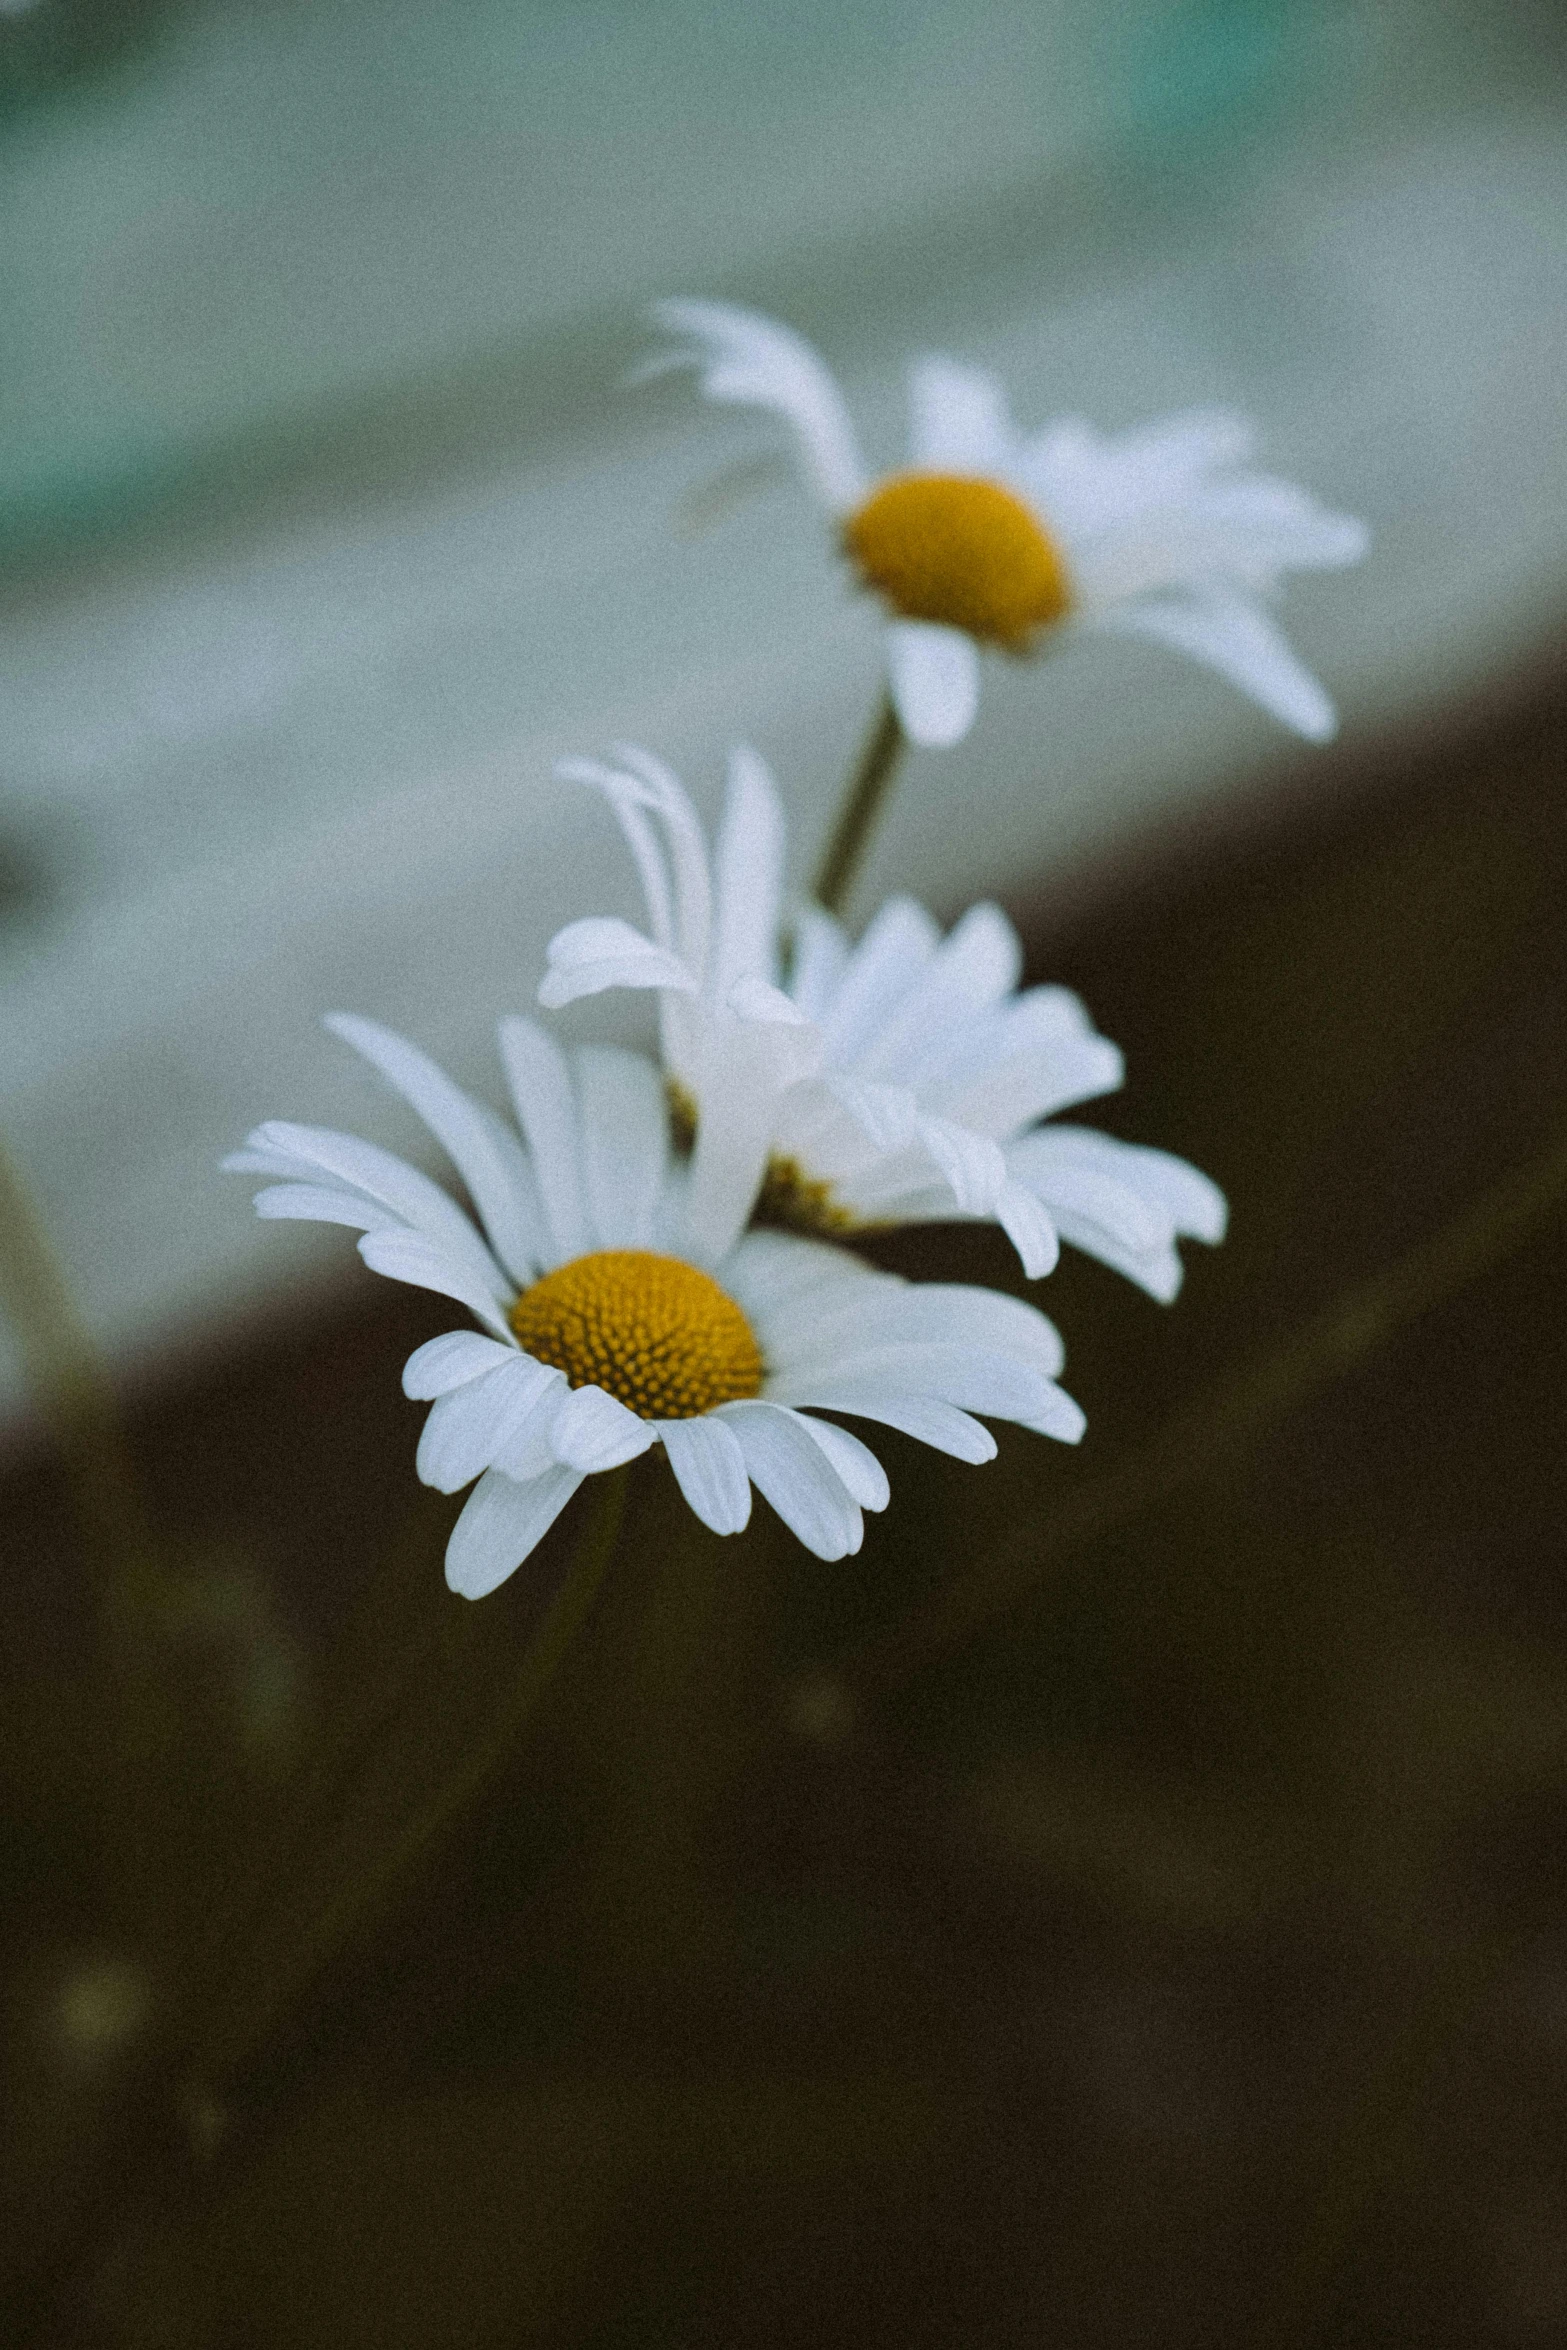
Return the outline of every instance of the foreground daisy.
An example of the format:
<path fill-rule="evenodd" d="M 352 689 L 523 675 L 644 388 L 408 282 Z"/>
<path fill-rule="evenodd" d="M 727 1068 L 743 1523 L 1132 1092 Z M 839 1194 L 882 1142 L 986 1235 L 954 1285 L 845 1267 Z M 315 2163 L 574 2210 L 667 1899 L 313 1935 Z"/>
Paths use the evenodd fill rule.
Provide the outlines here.
<path fill-rule="evenodd" d="M 1079 1127 L 1041 1121 L 1121 1085 L 1123 1058 L 1066 988 L 1017 989 L 1023 955 L 1015 931 L 997 906 L 975 906 L 944 939 L 932 917 L 908 897 L 888 901 L 856 947 L 834 919 L 813 907 L 800 916 L 788 988 L 776 984 L 784 853 L 784 818 L 767 768 L 752 750 L 735 751 L 712 862 L 689 796 L 672 773 L 644 751 L 621 745 L 617 764 L 564 761 L 558 772 L 604 791 L 639 865 L 653 936 L 612 917 L 570 923 L 551 941 L 540 1001 L 552 1008 L 617 985 L 658 991 L 665 1065 L 693 1123 L 698 1149 L 723 1155 L 732 1187 L 760 1199 L 766 1217 L 816 1232 L 979 1217 L 1005 1228 L 1031 1278 L 1050 1271 L 1065 1238 L 1168 1302 L 1182 1284 L 1179 1238 L 1222 1239 L 1227 1207 L 1217 1186 L 1181 1159 Z"/>
<path fill-rule="evenodd" d="M 690 1179 L 668 1163 L 666 1109 L 658 1071 L 640 1056 L 603 1047 L 566 1055 L 531 1021 L 503 1020 L 500 1046 L 522 1134 L 458 1088 L 416 1047 L 370 1021 L 337 1014 L 327 1024 L 375 1065 L 447 1150 L 476 1206 L 483 1232 L 439 1186 L 400 1158 L 347 1134 L 271 1120 L 225 1165 L 276 1179 L 255 1200 L 260 1215 L 336 1222 L 361 1230 L 360 1253 L 373 1270 L 458 1300 L 483 1327 L 442 1334 L 416 1349 L 404 1369 L 404 1391 L 432 1404 L 417 1451 L 418 1475 L 443 1493 L 478 1481 L 454 1528 L 445 1560 L 448 1585 L 470 1599 L 488 1594 L 526 1559 L 583 1481 L 661 1444 L 691 1510 L 717 1534 L 737 1533 L 749 1520 L 753 1483 L 807 1548 L 830 1560 L 859 1549 L 865 1509 L 885 1508 L 890 1489 L 877 1457 L 852 1433 L 812 1414 L 822 1409 L 886 1425 L 969 1462 L 989 1460 L 997 1448 L 976 1412 L 1075 1443 L 1083 1414 L 1055 1381 L 1064 1355 L 1054 1326 L 1030 1306 L 983 1288 L 909 1284 L 816 1241 L 692 1222 Z"/>
<path fill-rule="evenodd" d="M 788 327 L 738 306 L 681 299 L 657 305 L 657 321 L 683 341 L 647 369 L 693 364 L 710 399 L 771 409 L 792 428 L 805 478 L 836 524 L 845 556 L 891 614 L 887 642 L 890 693 L 905 734 L 920 745 L 951 745 L 967 734 L 977 707 L 980 646 L 1025 654 L 1065 625 L 1094 625 L 1153 639 L 1209 665 L 1303 737 L 1326 741 L 1337 728 L 1332 701 L 1292 652 L 1267 610 L 1287 571 L 1340 568 L 1362 557 L 1368 536 L 1360 521 L 1328 511 L 1295 485 L 1249 468 L 1255 435 L 1246 420 L 1224 412 L 1192 410 L 1113 437 L 1071 418 L 1026 437 L 1011 423 L 1004 390 L 991 374 L 932 355 L 910 368 L 910 450 L 907 468 L 872 479 L 836 383 L 815 351 Z"/>

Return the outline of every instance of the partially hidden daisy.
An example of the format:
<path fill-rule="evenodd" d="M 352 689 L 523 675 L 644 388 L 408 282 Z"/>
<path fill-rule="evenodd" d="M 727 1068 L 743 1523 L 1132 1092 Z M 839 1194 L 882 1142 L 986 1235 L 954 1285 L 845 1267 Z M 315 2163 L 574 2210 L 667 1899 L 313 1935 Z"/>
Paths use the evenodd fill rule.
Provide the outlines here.
<path fill-rule="evenodd" d="M 732 1188 L 760 1200 L 765 1218 L 824 1233 L 926 1221 L 987 1219 L 1005 1228 L 1031 1278 L 1051 1270 L 1065 1238 L 1167 1302 L 1181 1285 L 1180 1238 L 1219 1242 L 1227 1226 L 1224 1194 L 1184 1159 L 1056 1120 L 1056 1113 L 1119 1087 L 1124 1063 L 1073 992 L 1058 986 L 1018 987 L 1023 955 L 1014 928 L 996 905 L 974 906 L 944 938 L 933 917 L 907 896 L 888 900 L 855 946 L 835 920 L 814 907 L 799 912 L 788 982 L 779 985 L 785 825 L 774 783 L 754 750 L 735 750 L 712 858 L 688 795 L 670 770 L 637 746 L 618 745 L 614 763 L 568 759 L 557 772 L 604 792 L 640 868 L 652 936 L 615 917 L 585 917 L 552 938 L 540 1001 L 551 1009 L 617 985 L 658 991 L 664 1063 L 702 1151 L 721 1156 Z"/>
<path fill-rule="evenodd" d="M 640 372 L 692 364 L 709 399 L 773 410 L 792 429 L 804 477 L 836 525 L 841 548 L 860 580 L 886 606 L 889 689 L 905 734 L 920 745 L 951 745 L 967 734 L 977 707 L 980 647 L 1026 654 L 1066 627 L 1091 625 L 1157 641 L 1210 666 L 1300 735 L 1321 742 L 1337 729 L 1332 701 L 1292 652 L 1268 610 L 1287 571 L 1333 569 L 1358 561 L 1369 542 L 1360 521 L 1327 510 L 1297 485 L 1249 467 L 1256 436 L 1246 419 L 1225 411 L 1191 410 L 1115 436 L 1071 417 L 1025 435 L 1012 423 L 1003 386 L 990 374 L 936 355 L 915 360 L 909 374 L 910 434 L 907 466 L 876 479 L 867 469 L 839 388 L 817 353 L 787 326 L 746 309 L 710 301 L 670 300 L 656 306 L 655 319 L 681 341 Z"/>
<path fill-rule="evenodd" d="M 445 1578 L 471 1599 L 491 1592 L 523 1562 L 584 1480 L 660 1445 L 695 1516 L 720 1535 L 747 1525 L 754 1484 L 807 1549 L 828 1560 L 859 1549 L 865 1511 L 886 1507 L 889 1481 L 870 1448 L 822 1410 L 894 1428 L 967 1462 L 993 1458 L 996 1443 L 977 1413 L 1075 1443 L 1083 1414 L 1057 1383 L 1064 1352 L 1053 1324 L 1026 1303 L 975 1286 L 910 1284 L 825 1243 L 694 1215 L 691 1175 L 670 1158 L 663 1082 L 649 1059 L 607 1046 L 565 1052 L 531 1020 L 503 1020 L 499 1040 L 519 1128 L 462 1090 L 412 1044 L 370 1020 L 336 1014 L 326 1024 L 379 1070 L 441 1143 L 463 1180 L 479 1223 L 426 1174 L 374 1144 L 337 1131 L 270 1120 L 225 1165 L 273 1179 L 255 1198 L 262 1217 L 321 1220 L 360 1229 L 359 1252 L 372 1269 L 458 1301 L 481 1327 L 449 1331 L 417 1347 L 404 1368 L 404 1392 L 430 1403 L 415 1462 L 425 1483 L 451 1493 L 478 1479 L 449 1539 Z"/>

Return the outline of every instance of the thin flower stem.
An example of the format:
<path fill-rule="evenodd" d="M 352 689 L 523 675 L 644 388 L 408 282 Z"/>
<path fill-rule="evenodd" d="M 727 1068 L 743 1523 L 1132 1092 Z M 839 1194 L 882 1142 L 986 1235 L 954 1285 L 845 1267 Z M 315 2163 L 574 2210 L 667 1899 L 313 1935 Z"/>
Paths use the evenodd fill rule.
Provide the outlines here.
<path fill-rule="evenodd" d="M 100 1580 L 108 1584 L 130 1561 L 139 1564 L 151 1553 L 145 1514 L 110 1382 L 76 1307 L 21 1177 L 0 1144 L 0 1302 L 16 1334 L 26 1376 L 41 1415 L 66 1465 L 78 1518 Z"/>
<path fill-rule="evenodd" d="M 616 1549 L 625 1508 L 627 1472 L 623 1467 L 591 1480 L 591 1513 L 569 1570 L 507 1694 L 462 1756 L 373 1852 L 258 1965 L 245 1965 L 237 2002 L 221 2001 L 217 2013 L 196 2028 L 190 2072 L 206 2096 L 214 2095 L 258 2050 L 332 1958 L 397 1896 L 416 1867 L 463 1816 L 510 1754 L 574 1642 L 592 1607 Z M 418 1739 L 419 1724 L 413 1717 L 405 1724 L 409 1738 Z"/>
<path fill-rule="evenodd" d="M 1355 1368 L 1404 1328 L 1512 1253 L 1559 1213 L 1567 1196 L 1567 1129 L 1559 1128 L 1548 1148 L 1506 1176 L 1428 1238 L 1340 1297 L 1291 1336 L 1182 1410 L 1114 1472 L 1083 1487 L 1050 1524 L 1024 1528 L 886 1635 L 844 1660 L 836 1672 L 847 1692 L 896 1688 L 979 1635 L 1033 1591 L 1062 1557 L 1125 1526 L 1251 1442 L 1320 1389 Z"/>
<path fill-rule="evenodd" d="M 850 781 L 835 826 L 822 856 L 813 885 L 814 900 L 831 914 L 841 915 L 907 747 L 907 739 L 890 693 L 885 693 L 877 718 Z"/>
<path fill-rule="evenodd" d="M 167 1611 L 171 1582 L 158 1552 L 109 1377 L 78 1311 L 21 1176 L 0 1145 L 0 1305 L 17 1337 L 27 1383 L 61 1459 L 85 1555 L 97 1625 L 96 1665 L 101 1684 L 100 1709 L 109 1766 L 102 1776 L 104 1886 L 110 1931 L 141 1941 L 157 1938 L 160 1876 L 149 1786 L 172 1747 L 176 1726 L 172 1697 L 159 1668 L 159 1626 Z"/>

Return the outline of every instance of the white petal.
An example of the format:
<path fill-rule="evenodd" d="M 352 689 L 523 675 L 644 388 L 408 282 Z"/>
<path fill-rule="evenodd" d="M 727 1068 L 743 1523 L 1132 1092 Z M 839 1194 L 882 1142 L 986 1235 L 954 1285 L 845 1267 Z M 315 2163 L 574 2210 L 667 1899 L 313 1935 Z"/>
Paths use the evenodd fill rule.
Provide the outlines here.
<path fill-rule="evenodd" d="M 619 987 L 696 993 L 697 980 L 678 956 L 654 943 L 618 917 L 586 917 L 568 924 L 553 936 L 547 949 L 547 971 L 538 991 L 538 1002 L 547 1009 L 558 1009 L 578 999 Z"/>
<path fill-rule="evenodd" d="M 655 1207 L 664 1178 L 668 1152 L 668 1122 L 659 1072 L 644 1055 L 612 1047 L 580 1047 L 575 1058 L 587 1214 L 598 1247 L 642 1249 L 649 1247 Z"/>
<path fill-rule="evenodd" d="M 806 1018 L 824 1024 L 849 959 L 848 939 L 840 923 L 817 906 L 807 905 L 800 909 L 794 925 L 794 951 L 789 992 Z"/>
<path fill-rule="evenodd" d="M 590 1243 L 582 1193 L 580 1145 L 576 1107 L 568 1065 L 558 1046 L 534 1021 L 510 1015 L 499 1023 L 500 1045 L 520 1125 L 527 1140 L 552 1245 L 545 1261 L 557 1265 L 587 1253 Z"/>
<path fill-rule="evenodd" d="M 974 1413 L 1031 1424 L 1053 1412 L 1052 1380 L 1036 1364 L 994 1347 L 922 1341 L 884 1343 L 845 1353 L 821 1370 L 825 1379 L 874 1382 L 888 1392 L 925 1395 Z M 805 1407 L 822 1402 L 820 1377 L 809 1368 L 770 1379 L 768 1394 L 779 1402 Z"/>
<path fill-rule="evenodd" d="M 999 907 L 983 903 L 970 909 L 938 948 L 921 975 L 876 1034 L 866 1037 L 856 1064 L 859 1075 L 912 1084 L 940 1053 L 946 1039 L 958 1037 L 980 1015 L 1001 1004 L 1015 990 L 1022 966 L 1022 949 L 1014 928 Z"/>
<path fill-rule="evenodd" d="M 527 1192 L 519 1192 L 513 1167 L 495 1141 L 492 1119 L 432 1059 L 396 1033 L 360 1016 L 340 1013 L 326 1016 L 324 1025 L 374 1065 L 443 1145 L 461 1175 L 500 1258 L 517 1281 L 527 1281 L 538 1264 L 541 1235 L 535 1226 L 534 1202 Z"/>
<path fill-rule="evenodd" d="M 414 1400 L 431 1400 L 500 1366 L 517 1351 L 513 1348 L 474 1332 L 458 1331 L 443 1334 L 414 1349 L 403 1369 L 402 1384 L 404 1394 Z"/>
<path fill-rule="evenodd" d="M 857 1551 L 863 1539 L 863 1517 L 839 1475 L 797 1415 L 764 1401 L 725 1404 L 717 1414 L 738 1437 L 750 1478 L 797 1538 L 817 1556 L 831 1561 Z"/>
<path fill-rule="evenodd" d="M 1090 1029 L 1029 1042 L 1023 1023 L 1010 1023 L 1010 1012 L 1028 1006 L 1032 991 L 1004 1016 L 1008 1033 L 1001 1038 L 1001 1055 L 977 1072 L 966 1073 L 928 1090 L 925 1106 L 977 1131 L 1002 1140 L 1058 1110 L 1118 1089 L 1124 1078 L 1124 1059 L 1116 1045 Z"/>
<path fill-rule="evenodd" d="M 792 1374 L 813 1361 L 830 1370 L 845 1359 L 851 1346 L 859 1353 L 881 1345 L 929 1344 L 982 1347 L 1017 1355 L 1052 1379 L 1062 1370 L 1066 1354 L 1055 1325 L 1031 1303 L 976 1284 L 892 1283 L 882 1295 L 854 1300 L 836 1309 L 823 1305 L 801 1330 L 798 1353 L 778 1360 L 776 1370 Z"/>
<path fill-rule="evenodd" d="M 684 1497 L 699 1520 L 717 1534 L 728 1535 L 742 1531 L 751 1515 L 751 1487 L 739 1439 L 720 1417 L 709 1415 L 659 1423 L 656 1428 Z"/>
<path fill-rule="evenodd" d="M 884 902 L 850 956 L 822 1026 L 828 1064 L 841 1069 L 851 1069 L 870 1040 L 880 1031 L 904 997 L 912 990 L 941 942 L 941 932 L 933 917 L 909 897 L 897 896 Z"/>
<path fill-rule="evenodd" d="M 1101 618 L 1101 625 L 1163 643 L 1209 666 L 1295 732 L 1318 743 L 1330 740 L 1337 731 L 1336 709 L 1320 684 L 1297 658 L 1270 616 L 1248 600 L 1214 590 L 1184 598 L 1142 599 L 1109 609 Z"/>
<path fill-rule="evenodd" d="M 1020 1420 L 1019 1424 L 1031 1431 L 1068 1444 L 1078 1444 L 1086 1430 L 1086 1416 L 1074 1399 L 1058 1386 L 1052 1385 L 1049 1398 L 1043 1410 L 1037 1414 Z"/>
<path fill-rule="evenodd" d="M 433 1402 L 422 1430 L 416 1456 L 416 1471 L 422 1482 L 448 1494 L 459 1489 L 492 1465 L 506 1435 L 525 1418 L 552 1383 L 551 1371 L 514 1349 L 500 1365 L 445 1392 Z"/>
<path fill-rule="evenodd" d="M 956 1205 L 964 1214 L 991 1216 L 1007 1181 L 1006 1161 L 999 1145 L 990 1138 L 948 1120 L 923 1116 L 919 1121 L 919 1139 L 951 1189 Z"/>
<path fill-rule="evenodd" d="M 246 1158 L 264 1158 L 270 1170 L 317 1180 L 323 1173 L 389 1209 L 465 1268 L 466 1276 L 493 1297 L 509 1301 L 514 1289 L 468 1217 L 439 1186 L 405 1161 L 361 1139 L 332 1130 L 297 1125 L 287 1121 L 267 1121 L 249 1136 Z"/>
<path fill-rule="evenodd" d="M 311 1220 L 337 1224 L 361 1231 L 405 1229 L 401 1218 L 389 1209 L 381 1207 L 360 1193 L 328 1186 L 287 1183 L 267 1187 L 255 1195 L 253 1204 L 257 1216 L 264 1220 Z"/>
<path fill-rule="evenodd" d="M 998 1447 L 991 1432 L 961 1409 L 924 1396 L 913 1396 L 883 1388 L 876 1381 L 841 1378 L 826 1380 L 812 1393 L 814 1407 L 835 1410 L 891 1427 L 939 1451 L 977 1466 L 995 1458 Z"/>
<path fill-rule="evenodd" d="M 1004 390 L 996 376 L 934 354 L 912 363 L 909 376 L 911 464 L 919 468 L 948 473 L 994 475 L 1005 472 L 1015 441 Z"/>
<path fill-rule="evenodd" d="M 652 1426 L 601 1387 L 588 1385 L 572 1390 L 557 1410 L 550 1428 L 550 1442 L 556 1457 L 562 1464 L 591 1475 L 617 1467 L 647 1451 L 655 1440 Z"/>
<path fill-rule="evenodd" d="M 890 1484 L 880 1461 L 861 1440 L 834 1424 L 804 1413 L 797 1415 L 797 1424 L 804 1428 L 826 1456 L 855 1502 L 863 1509 L 879 1512 L 887 1507 L 890 1500 Z"/>
<path fill-rule="evenodd" d="M 1048 1211 L 1022 1184 L 1009 1179 L 996 1204 L 995 1219 L 1012 1243 L 1027 1278 L 1034 1281 L 1050 1274 L 1059 1260 L 1059 1233 Z"/>
<path fill-rule="evenodd" d="M 788 1234 L 755 1231 L 747 1233 L 720 1269 L 722 1283 L 756 1325 L 765 1353 L 789 1313 L 811 1314 L 823 1303 L 835 1307 L 847 1293 L 860 1299 L 885 1289 L 902 1289 L 898 1278 L 880 1272 L 840 1248 Z"/>
<path fill-rule="evenodd" d="M 1216 1244 L 1224 1238 L 1229 1210 L 1222 1190 L 1198 1169 L 1173 1154 L 1072 1125 L 1055 1124 L 1006 1146 L 1008 1159 L 1031 1185 L 1043 1185 L 1065 1166 L 1102 1172 L 1139 1193 L 1176 1233 Z"/>
<path fill-rule="evenodd" d="M 715 1265 L 732 1250 L 747 1222 L 766 1168 L 780 1098 L 820 1058 L 820 1034 L 779 991 L 753 981 L 769 1000 L 761 1019 L 726 1019 L 710 1023 L 705 1033 L 699 1093 L 700 1114 L 686 1199 L 686 1243 L 699 1264 Z M 748 983 L 740 982 L 734 991 L 745 1001 Z M 772 1017 L 775 1005 L 786 1008 L 788 1018 Z"/>
<path fill-rule="evenodd" d="M 688 969 L 699 974 L 708 970 L 712 929 L 712 886 L 706 838 L 690 797 L 673 771 L 641 746 L 623 741 L 613 747 L 629 781 L 641 788 L 645 804 L 656 813 L 662 823 L 674 884 L 674 928 L 670 942 Z"/>
<path fill-rule="evenodd" d="M 447 1547 L 445 1573 L 448 1587 L 470 1600 L 485 1597 L 522 1564 L 570 1500 L 582 1481 L 580 1473 L 560 1466 L 523 1485 L 492 1469 L 484 1474 L 458 1518 Z"/>
<path fill-rule="evenodd" d="M 370 1268 L 388 1277 L 430 1290 L 464 1304 L 503 1340 L 509 1335 L 508 1326 L 493 1296 L 471 1273 L 466 1264 L 443 1245 L 420 1233 L 400 1229 L 368 1232 L 359 1244 L 359 1254 Z"/>
<path fill-rule="evenodd" d="M 963 632 L 931 623 L 899 620 L 888 627 L 888 655 L 891 692 L 903 730 L 914 744 L 931 748 L 952 747 L 970 731 L 977 711 L 979 684 L 979 655 L 973 640 Z"/>
<path fill-rule="evenodd" d="M 537 1384 L 526 1408 L 508 1421 L 496 1439 L 491 1465 L 519 1483 L 527 1483 L 560 1464 L 552 1443 L 553 1423 L 571 1392 L 563 1372 L 529 1358 L 535 1368 L 548 1374 L 542 1384 Z"/>
<path fill-rule="evenodd" d="M 636 778 L 601 761 L 569 757 L 556 762 L 554 773 L 561 780 L 582 782 L 602 791 L 612 807 L 637 867 L 642 882 L 654 939 L 660 946 L 673 951 L 676 937 L 673 888 L 668 857 L 648 814 L 650 797 L 647 787 Z"/>
<path fill-rule="evenodd" d="M 785 833 L 783 810 L 771 775 L 756 751 L 738 744 L 731 753 L 723 815 L 717 836 L 714 861 L 716 902 L 712 994 L 719 1003 L 729 1002 L 736 982 L 749 978 L 771 983 L 776 979 L 777 940 L 783 884 Z"/>
<path fill-rule="evenodd" d="M 760 314 L 731 305 L 690 299 L 661 301 L 653 312 L 660 326 L 691 339 L 696 350 L 676 352 L 653 366 L 695 364 L 703 393 L 714 401 L 761 406 L 781 415 L 794 430 L 809 479 L 832 513 L 846 513 L 862 500 L 867 485 L 853 430 L 836 383 L 814 350 L 792 330 Z"/>

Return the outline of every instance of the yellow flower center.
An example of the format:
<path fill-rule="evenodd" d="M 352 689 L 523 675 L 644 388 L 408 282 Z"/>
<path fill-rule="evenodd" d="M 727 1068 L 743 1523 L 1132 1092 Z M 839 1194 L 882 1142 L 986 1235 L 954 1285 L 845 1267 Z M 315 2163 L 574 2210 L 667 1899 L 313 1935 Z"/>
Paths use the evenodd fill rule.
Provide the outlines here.
<path fill-rule="evenodd" d="M 519 1296 L 509 1313 L 510 1325 L 527 1354 L 564 1372 L 571 1386 L 599 1385 L 646 1420 L 699 1417 L 722 1403 L 757 1396 L 765 1374 L 762 1355 L 742 1309 L 704 1272 L 681 1260 L 643 1250 L 608 1250 L 581 1257 L 545 1275 Z"/>
<path fill-rule="evenodd" d="M 916 472 L 896 475 L 881 483 L 844 525 L 844 547 L 865 580 L 901 617 L 946 625 L 1013 651 L 1024 649 L 1033 633 L 1065 616 L 1072 600 L 1062 557 L 1030 508 L 1010 491 L 986 479 Z"/>

